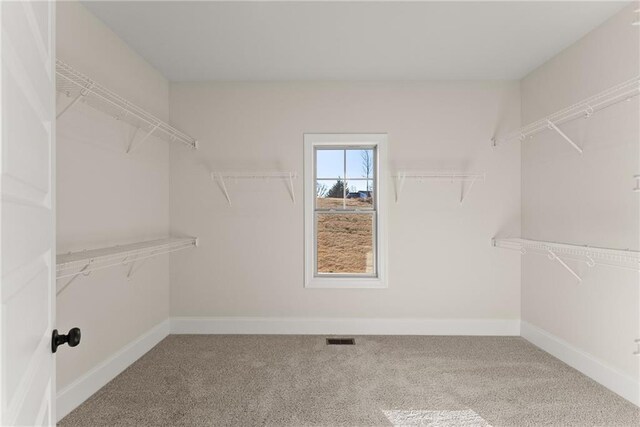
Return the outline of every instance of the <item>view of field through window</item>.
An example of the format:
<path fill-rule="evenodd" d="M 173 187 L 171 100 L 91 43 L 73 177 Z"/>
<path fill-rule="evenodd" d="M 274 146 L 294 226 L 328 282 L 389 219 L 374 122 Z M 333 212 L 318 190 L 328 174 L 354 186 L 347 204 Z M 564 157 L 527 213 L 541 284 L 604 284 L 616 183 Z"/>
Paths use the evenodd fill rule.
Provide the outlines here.
<path fill-rule="evenodd" d="M 317 274 L 333 273 L 375 275 L 374 247 L 375 235 L 375 207 L 374 168 L 375 162 L 373 149 L 321 149 L 316 151 L 316 197 L 315 208 L 316 212 Z"/>

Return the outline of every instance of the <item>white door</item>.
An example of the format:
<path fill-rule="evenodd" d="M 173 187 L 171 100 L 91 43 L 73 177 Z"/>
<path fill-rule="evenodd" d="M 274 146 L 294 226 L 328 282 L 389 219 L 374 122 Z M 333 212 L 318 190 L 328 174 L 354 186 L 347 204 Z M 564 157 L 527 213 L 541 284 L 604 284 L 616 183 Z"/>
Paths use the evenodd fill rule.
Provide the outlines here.
<path fill-rule="evenodd" d="M 55 292 L 54 138 L 55 130 L 54 3 L 45 1 L 23 2 L 0 1 L 0 133 L 1 137 L 0 164 L 0 334 L 0 425 L 55 425 L 55 359 L 51 349 L 51 339 L 54 316 Z"/>

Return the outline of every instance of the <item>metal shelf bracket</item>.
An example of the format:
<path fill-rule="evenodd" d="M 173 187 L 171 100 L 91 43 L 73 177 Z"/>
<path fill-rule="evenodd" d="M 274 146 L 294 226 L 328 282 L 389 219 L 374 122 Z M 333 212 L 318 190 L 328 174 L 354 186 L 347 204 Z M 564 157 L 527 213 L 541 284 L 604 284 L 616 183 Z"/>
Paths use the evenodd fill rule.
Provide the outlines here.
<path fill-rule="evenodd" d="M 292 199 L 292 201 L 295 205 L 295 196 L 293 180 L 294 176 L 293 177 L 293 172 L 289 172 L 289 183 L 290 195 Z"/>
<path fill-rule="evenodd" d="M 469 185 L 466 192 L 464 190 L 464 181 L 461 181 L 461 194 L 460 201 L 461 205 L 463 203 L 465 198 L 470 192 L 473 186 L 477 179 L 477 176 L 474 176 Z"/>
<path fill-rule="evenodd" d="M 131 279 L 133 276 L 133 274 L 139 270 L 147 260 L 149 258 L 143 258 L 138 263 L 138 260 L 134 260 L 129 263 L 130 265 L 129 269 L 127 273 L 127 279 Z M 137 262 L 139 268 L 135 268 Z"/>
<path fill-rule="evenodd" d="M 85 272 L 92 262 L 92 260 L 90 260 L 87 264 L 68 280 L 62 287 L 57 290 L 56 295 L 58 295 L 81 275 L 88 276 L 91 274 L 91 271 Z"/>
<path fill-rule="evenodd" d="M 211 172 L 211 179 L 216 182 L 217 182 L 230 207 L 232 203 L 227 186 L 227 180 L 285 180 L 288 188 L 289 195 L 293 203 L 296 204 L 294 184 L 293 181 L 297 176 L 296 172 L 288 172 Z"/>
<path fill-rule="evenodd" d="M 133 150 L 138 148 L 155 132 L 159 125 L 160 124 L 157 124 L 151 128 L 139 142 L 135 143 L 135 137 L 137 133 L 138 129 L 137 128 L 129 144 L 129 146 L 127 150 L 127 154 L 130 154 Z"/>
<path fill-rule="evenodd" d="M 564 139 L 577 151 L 582 155 L 583 151 L 581 147 L 580 147 L 569 137 L 561 130 L 550 120 L 547 120 L 548 125 L 549 129 L 551 129 L 555 131 Z"/>
<path fill-rule="evenodd" d="M 406 178 L 406 173 L 402 172 L 401 172 L 394 178 L 395 182 L 395 194 L 396 192 L 395 202 L 398 203 L 399 201 L 400 195 L 404 186 Z"/>
<path fill-rule="evenodd" d="M 582 282 L 582 278 L 572 269 L 561 259 L 559 258 L 555 252 L 550 249 L 547 249 L 547 250 L 549 254 L 549 259 L 558 261 L 562 266 L 578 280 L 578 282 Z"/>
<path fill-rule="evenodd" d="M 219 184 L 230 207 L 232 206 L 232 203 L 226 185 L 225 180 L 222 174 L 218 173 L 216 176 Z"/>
<path fill-rule="evenodd" d="M 79 101 L 87 95 L 89 90 L 93 87 L 94 84 L 95 83 L 91 82 L 85 86 L 85 88 L 80 91 L 70 103 L 66 106 L 56 115 L 56 119 L 58 119 Z"/>

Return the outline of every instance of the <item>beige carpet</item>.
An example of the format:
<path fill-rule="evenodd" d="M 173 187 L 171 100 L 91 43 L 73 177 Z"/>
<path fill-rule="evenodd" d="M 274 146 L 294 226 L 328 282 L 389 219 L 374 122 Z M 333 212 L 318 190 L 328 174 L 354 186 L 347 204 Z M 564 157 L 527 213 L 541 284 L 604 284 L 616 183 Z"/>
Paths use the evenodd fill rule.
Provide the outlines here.
<path fill-rule="evenodd" d="M 544 425 L 569 426 L 640 426 L 640 409 L 518 337 L 414 337 L 378 336 L 356 337 L 356 346 L 326 346 L 323 336 L 208 336 L 176 335 L 167 338 L 64 419 L 60 426 L 377 426 L 404 425 L 441 426 L 533 426 Z"/>

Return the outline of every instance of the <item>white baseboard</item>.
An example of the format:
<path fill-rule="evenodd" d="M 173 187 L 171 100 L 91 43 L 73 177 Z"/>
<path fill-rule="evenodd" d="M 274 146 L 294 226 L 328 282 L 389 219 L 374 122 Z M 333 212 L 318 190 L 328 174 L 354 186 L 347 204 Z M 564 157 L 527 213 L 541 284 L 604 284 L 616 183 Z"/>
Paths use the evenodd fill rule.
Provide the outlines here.
<path fill-rule="evenodd" d="M 282 318 L 238 317 L 172 317 L 171 322 L 171 334 L 301 334 L 352 335 L 439 335 L 520 336 L 520 321 L 515 319 L 422 319 L 346 318 L 337 319 L 325 318 Z"/>
<path fill-rule="evenodd" d="M 638 406 L 640 406 L 640 381 L 631 377 L 593 356 L 573 346 L 567 342 L 541 329 L 526 322 L 521 321 L 521 336 L 533 344 L 577 370 Z"/>
<path fill-rule="evenodd" d="M 127 345 L 97 366 L 57 393 L 56 404 L 56 416 L 59 421 L 142 356 L 156 345 L 170 333 L 170 320 L 166 319 Z"/>

